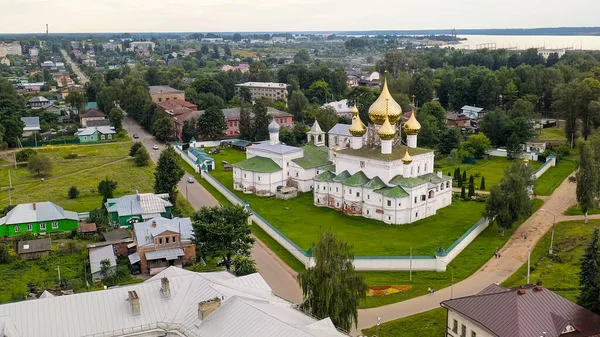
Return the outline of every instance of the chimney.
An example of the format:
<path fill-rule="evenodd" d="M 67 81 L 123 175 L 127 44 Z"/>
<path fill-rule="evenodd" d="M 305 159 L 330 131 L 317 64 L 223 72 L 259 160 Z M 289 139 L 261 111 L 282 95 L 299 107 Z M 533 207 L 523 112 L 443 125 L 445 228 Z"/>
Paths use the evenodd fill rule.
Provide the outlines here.
<path fill-rule="evenodd" d="M 168 299 L 170 298 L 170 288 L 169 281 L 167 277 L 163 277 L 161 280 L 161 293 L 163 297 L 163 298 Z"/>
<path fill-rule="evenodd" d="M 217 297 L 215 297 L 215 298 L 200 302 L 199 304 L 198 311 L 198 317 L 200 320 L 204 320 L 206 318 L 213 312 L 219 308 L 221 304 L 221 299 Z"/>
<path fill-rule="evenodd" d="M 538 281 L 536 284 L 536 290 L 538 291 L 542 291 L 543 289 L 543 285 L 542 281 Z"/>
<path fill-rule="evenodd" d="M 131 311 L 132 315 L 134 316 L 138 316 L 141 314 L 140 301 L 139 297 L 136 291 L 134 290 L 132 291 L 128 291 L 128 299 L 130 303 Z"/>
<path fill-rule="evenodd" d="M 157 224 L 155 220 L 152 220 L 152 227 L 155 228 L 157 227 Z"/>
<path fill-rule="evenodd" d="M 36 210 L 36 203 L 34 202 L 33 204 L 32 202 L 33 210 Z"/>
<path fill-rule="evenodd" d="M 521 285 L 522 286 L 519 286 L 518 291 L 519 295 L 520 293 L 521 295 L 526 293 L 526 288 Z"/>

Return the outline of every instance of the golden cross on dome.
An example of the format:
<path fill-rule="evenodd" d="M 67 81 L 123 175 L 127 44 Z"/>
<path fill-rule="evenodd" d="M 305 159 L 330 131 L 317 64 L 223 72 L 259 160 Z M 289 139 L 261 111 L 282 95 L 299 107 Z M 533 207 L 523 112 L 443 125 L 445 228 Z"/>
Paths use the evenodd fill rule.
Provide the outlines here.
<path fill-rule="evenodd" d="M 416 97 L 413 93 L 412 97 L 413 101 L 412 99 L 412 105 L 415 106 L 415 97 Z"/>

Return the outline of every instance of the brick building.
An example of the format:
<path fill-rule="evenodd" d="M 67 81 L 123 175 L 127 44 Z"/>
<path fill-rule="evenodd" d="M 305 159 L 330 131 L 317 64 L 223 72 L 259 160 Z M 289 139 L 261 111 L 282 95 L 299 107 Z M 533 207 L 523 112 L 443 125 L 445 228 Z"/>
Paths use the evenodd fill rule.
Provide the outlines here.
<path fill-rule="evenodd" d="M 184 91 L 180 90 L 167 86 L 150 86 L 149 91 L 151 98 L 154 103 L 159 103 L 164 101 L 175 100 L 185 101 L 185 95 Z"/>

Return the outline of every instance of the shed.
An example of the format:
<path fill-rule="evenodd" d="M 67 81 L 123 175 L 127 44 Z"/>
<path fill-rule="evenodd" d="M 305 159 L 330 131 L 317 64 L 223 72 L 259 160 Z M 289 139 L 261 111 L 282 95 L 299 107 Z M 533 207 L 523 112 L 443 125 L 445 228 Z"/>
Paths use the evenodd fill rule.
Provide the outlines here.
<path fill-rule="evenodd" d="M 97 231 L 97 227 L 95 223 L 80 223 L 79 226 L 79 232 L 83 234 L 95 234 Z"/>
<path fill-rule="evenodd" d="M 29 260 L 38 259 L 42 257 L 48 256 L 51 249 L 51 238 L 34 240 L 24 241 L 20 241 L 18 244 L 18 253 L 22 260 Z"/>
<path fill-rule="evenodd" d="M 110 265 L 113 270 L 116 270 L 116 257 L 112 245 L 108 245 L 103 247 L 88 250 L 89 252 L 90 268 L 92 273 L 92 280 L 102 279 L 101 268 L 101 262 L 104 260 L 109 260 Z"/>
<path fill-rule="evenodd" d="M 245 152 L 247 147 L 251 146 L 252 144 L 252 142 L 246 140 L 242 140 L 236 139 L 231 144 L 232 148 Z"/>

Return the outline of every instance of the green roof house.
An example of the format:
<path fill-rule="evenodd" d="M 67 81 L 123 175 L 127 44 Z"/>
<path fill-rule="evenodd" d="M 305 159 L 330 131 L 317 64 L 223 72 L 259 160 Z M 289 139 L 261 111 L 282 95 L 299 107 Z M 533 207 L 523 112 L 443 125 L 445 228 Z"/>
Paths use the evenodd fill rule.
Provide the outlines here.
<path fill-rule="evenodd" d="M 78 131 L 76 135 L 79 139 L 81 143 L 98 142 L 111 141 L 115 139 L 116 133 L 113 127 L 105 126 L 95 126 L 91 127 L 87 127 Z"/>
<path fill-rule="evenodd" d="M 136 193 L 137 194 L 127 195 L 117 198 L 112 198 L 107 200 L 105 206 L 109 215 L 109 220 L 114 224 L 118 224 L 123 227 L 132 227 L 133 223 L 144 221 L 159 216 L 167 218 L 172 218 L 172 204 L 169 200 L 169 195 L 166 193 L 162 194 L 144 193 Z"/>
<path fill-rule="evenodd" d="M 201 149 L 196 148 L 191 146 L 187 151 L 188 157 L 202 170 L 207 171 L 205 170 L 211 171 L 215 169 L 215 160 Z"/>
<path fill-rule="evenodd" d="M 5 217 L 0 218 L 0 237 L 14 237 L 22 235 L 28 232 L 35 234 L 55 233 L 69 231 L 78 228 L 78 216 L 76 212 L 67 211 L 55 204 L 50 202 L 34 202 L 32 203 L 20 204 L 7 213 Z"/>

